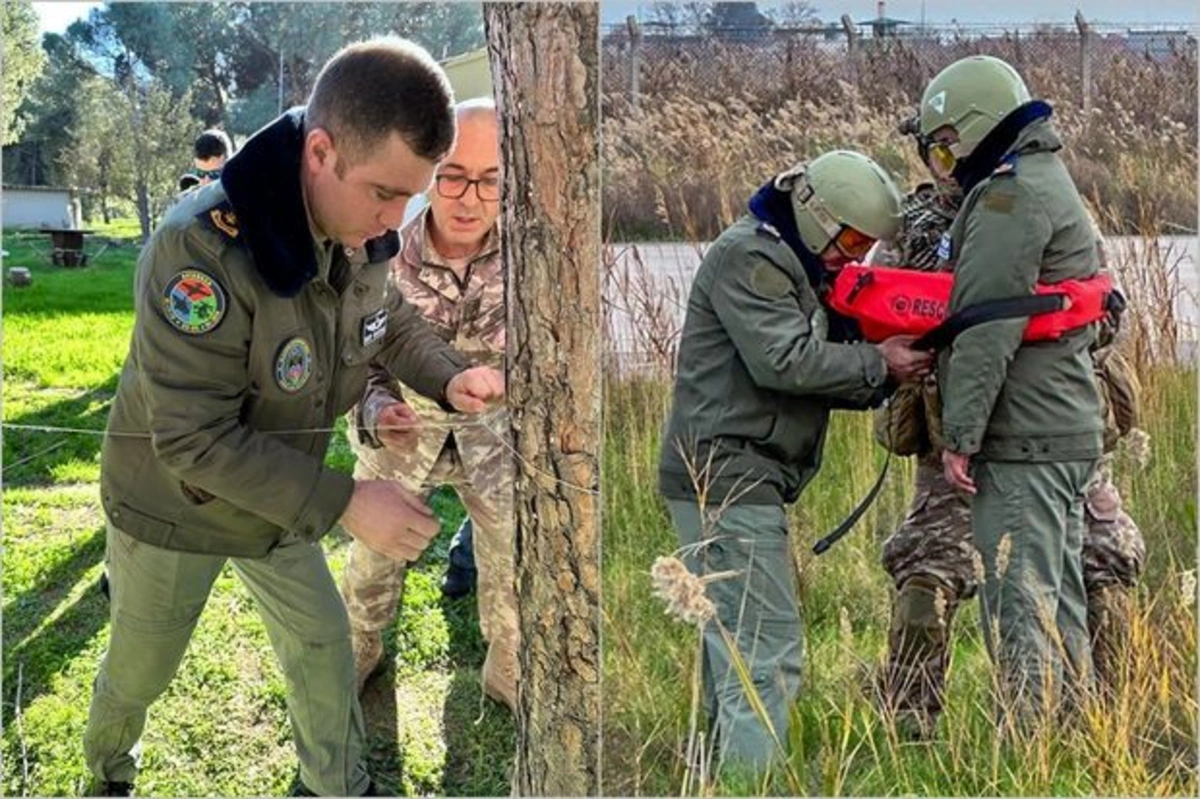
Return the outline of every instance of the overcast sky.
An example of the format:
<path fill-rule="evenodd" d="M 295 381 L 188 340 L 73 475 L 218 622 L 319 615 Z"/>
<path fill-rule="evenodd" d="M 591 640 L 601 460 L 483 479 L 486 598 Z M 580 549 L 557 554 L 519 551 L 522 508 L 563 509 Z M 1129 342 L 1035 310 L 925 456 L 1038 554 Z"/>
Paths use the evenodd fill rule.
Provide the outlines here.
<path fill-rule="evenodd" d="M 101 3 L 89 2 L 35 2 L 31 4 L 39 16 L 40 28 L 41 33 L 52 32 L 61 33 L 74 21 L 79 18 L 86 18 L 91 8 L 101 5 Z"/>

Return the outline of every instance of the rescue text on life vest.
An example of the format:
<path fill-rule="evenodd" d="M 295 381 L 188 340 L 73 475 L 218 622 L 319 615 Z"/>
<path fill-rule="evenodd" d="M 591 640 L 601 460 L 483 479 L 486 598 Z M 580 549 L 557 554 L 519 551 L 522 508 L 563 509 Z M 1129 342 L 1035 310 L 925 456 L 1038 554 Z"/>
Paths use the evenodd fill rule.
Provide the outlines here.
<path fill-rule="evenodd" d="M 840 271 L 833 282 L 827 301 L 832 309 L 857 321 L 865 340 L 876 343 L 900 334 L 923 336 L 947 321 L 954 274 L 849 264 Z M 1057 339 L 1067 332 L 1100 320 L 1111 310 L 1119 295 L 1108 275 L 1098 275 L 1090 278 L 1035 285 L 1036 294 L 1025 298 L 1007 298 L 982 304 L 1019 308 L 1024 300 L 1032 300 L 1031 308 L 1039 303 L 1032 296 L 1046 299 L 1057 298 L 1058 302 L 1041 302 L 1041 307 L 1023 313 L 989 313 L 981 306 L 972 323 L 1033 313 L 1023 335 L 1024 341 L 1041 341 Z"/>

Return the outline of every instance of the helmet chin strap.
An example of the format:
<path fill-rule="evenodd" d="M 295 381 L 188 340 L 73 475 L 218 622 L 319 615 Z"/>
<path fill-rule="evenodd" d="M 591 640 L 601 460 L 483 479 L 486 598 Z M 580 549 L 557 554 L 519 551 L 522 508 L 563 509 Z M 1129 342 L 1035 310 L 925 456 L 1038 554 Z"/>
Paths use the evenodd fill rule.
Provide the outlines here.
<path fill-rule="evenodd" d="M 821 199 L 816 196 L 815 190 L 809 182 L 802 168 L 795 168 L 778 176 L 775 182 L 776 188 L 790 193 L 793 202 L 801 206 L 808 211 L 827 237 L 817 249 L 818 253 L 823 252 L 837 237 L 842 229 L 842 224 L 829 213 Z"/>

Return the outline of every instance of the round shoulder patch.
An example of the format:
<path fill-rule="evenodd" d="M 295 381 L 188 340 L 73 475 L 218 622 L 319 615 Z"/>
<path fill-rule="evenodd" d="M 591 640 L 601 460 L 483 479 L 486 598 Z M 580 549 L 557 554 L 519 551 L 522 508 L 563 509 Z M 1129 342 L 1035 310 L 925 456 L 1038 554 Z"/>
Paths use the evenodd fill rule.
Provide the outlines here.
<path fill-rule="evenodd" d="M 313 358 L 311 345 L 302 337 L 293 337 L 285 342 L 280 348 L 275 363 L 275 379 L 280 388 L 289 393 L 295 393 L 305 385 L 311 376 Z"/>
<path fill-rule="evenodd" d="M 752 289 L 760 296 L 769 299 L 778 299 L 788 294 L 794 287 L 792 282 L 784 272 L 776 265 L 766 260 L 758 260 L 754 265 L 750 276 Z"/>
<path fill-rule="evenodd" d="M 215 329 L 223 319 L 227 306 L 225 290 L 216 280 L 206 273 L 197 269 L 185 269 L 174 276 L 167 285 L 160 301 L 164 315 L 168 322 L 181 331 L 190 335 L 199 335 Z"/>

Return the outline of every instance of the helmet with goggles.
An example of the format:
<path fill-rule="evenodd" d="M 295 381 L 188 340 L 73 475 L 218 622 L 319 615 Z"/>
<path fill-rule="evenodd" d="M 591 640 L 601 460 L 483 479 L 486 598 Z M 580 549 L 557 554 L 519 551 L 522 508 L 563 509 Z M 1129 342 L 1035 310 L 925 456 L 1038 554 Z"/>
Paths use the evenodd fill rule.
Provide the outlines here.
<path fill-rule="evenodd" d="M 1024 81 L 1014 68 L 1003 60 L 991 56 L 977 55 L 958 60 L 943 70 L 928 84 L 921 101 L 919 133 L 930 142 L 931 167 L 942 170 L 952 169 L 954 161 L 966 158 L 987 135 L 1009 114 L 1032 99 Z M 937 133 L 947 127 L 953 127 L 956 141 L 939 144 Z"/>
<path fill-rule="evenodd" d="M 896 233 L 901 221 L 901 194 L 890 177 L 875 161 L 859 153 L 836 149 L 780 175 L 775 180 L 775 188 L 790 192 L 793 211 L 801 240 L 811 253 L 818 256 L 833 243 L 846 257 L 856 260 L 862 259 L 876 240 L 892 238 Z"/>

